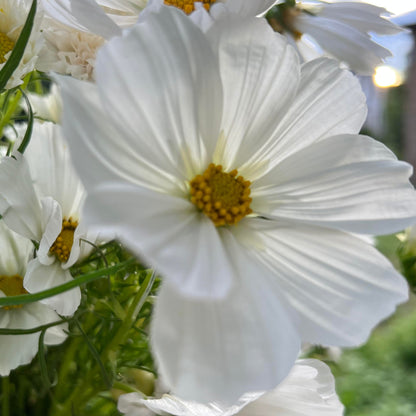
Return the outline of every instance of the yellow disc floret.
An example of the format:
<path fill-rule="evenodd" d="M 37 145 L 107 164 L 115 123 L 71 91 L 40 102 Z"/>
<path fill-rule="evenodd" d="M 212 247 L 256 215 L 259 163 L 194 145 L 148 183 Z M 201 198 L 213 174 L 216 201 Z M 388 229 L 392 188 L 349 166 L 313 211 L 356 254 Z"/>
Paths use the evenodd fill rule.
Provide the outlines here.
<path fill-rule="evenodd" d="M 0 276 L 0 290 L 7 296 L 15 296 L 28 293 L 23 286 L 23 278 L 19 275 L 13 275 L 11 276 Z M 7 310 L 17 308 L 21 308 L 23 305 L 11 305 L 9 306 L 3 306 L 3 308 Z"/>
<path fill-rule="evenodd" d="M 215 226 L 233 225 L 252 212 L 250 205 L 252 200 L 250 197 L 250 188 L 251 182 L 245 180 L 242 176 L 238 176 L 238 172 L 235 168 L 232 172 L 223 172 L 222 166 L 211 163 L 202 175 L 197 175 L 190 183 L 191 202 L 197 206 L 202 211 L 214 222 Z"/>
<path fill-rule="evenodd" d="M 174 6 L 183 10 L 186 14 L 192 13 L 195 9 L 194 3 L 197 1 L 191 0 L 163 0 L 166 5 Z M 202 3 L 204 8 L 208 11 L 209 11 L 210 7 L 216 0 L 200 0 L 196 2 L 198 2 Z"/>
<path fill-rule="evenodd" d="M 8 36 L 3 33 L 0 32 L 0 64 L 3 64 L 6 60 L 5 55 L 9 52 L 14 48 L 14 43 Z"/>
<path fill-rule="evenodd" d="M 60 233 L 53 244 L 50 249 L 50 253 L 55 254 L 59 261 L 63 262 L 62 263 L 67 261 L 70 255 L 73 244 L 75 230 L 78 225 L 78 222 L 73 220 L 71 217 L 68 219 L 64 218 L 62 222 L 62 229 Z"/>

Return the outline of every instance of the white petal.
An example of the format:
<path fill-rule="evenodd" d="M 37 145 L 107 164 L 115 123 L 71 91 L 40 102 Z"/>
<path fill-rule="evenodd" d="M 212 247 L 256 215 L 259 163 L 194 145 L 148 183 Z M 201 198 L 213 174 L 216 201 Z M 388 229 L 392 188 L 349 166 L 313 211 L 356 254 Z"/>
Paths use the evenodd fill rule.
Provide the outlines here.
<path fill-rule="evenodd" d="M 35 122 L 31 139 L 25 155 L 30 168 L 31 174 L 37 193 L 38 197 L 51 197 L 58 202 L 61 207 L 63 216 L 67 218 L 72 216 L 77 218 L 79 214 L 81 205 L 85 196 L 85 192 L 82 184 L 73 166 L 70 156 L 68 146 L 62 135 L 61 127 L 52 123 L 39 123 Z"/>
<path fill-rule="evenodd" d="M 155 192 L 136 186 L 120 183 L 110 183 L 97 188 L 88 195 L 84 212 L 86 220 L 91 227 L 100 231 L 115 232 L 138 257 L 143 256 L 143 260 L 176 285 L 181 292 L 196 297 L 224 297 L 229 290 L 234 276 L 221 239 L 211 220 L 197 210 L 193 204 L 187 200 Z"/>
<path fill-rule="evenodd" d="M 275 275 L 269 282 L 269 292 L 279 296 L 284 295 L 298 315 L 297 326 L 301 332 L 303 341 L 325 345 L 354 346 L 364 342 L 373 328 L 392 313 L 397 305 L 408 299 L 408 289 L 405 279 L 399 275 L 392 265 L 373 247 L 357 237 L 341 232 L 323 228 L 264 220 L 247 220 L 240 226 L 248 228 L 252 238 L 263 242 L 262 246 L 257 243 L 256 247 L 246 248 Z"/>
<path fill-rule="evenodd" d="M 0 335 L 0 376 L 7 376 L 11 370 L 21 365 L 29 364 L 38 351 L 38 341 L 40 333 L 24 335 Z M 0 309 L 0 327 L 11 329 L 29 329 L 55 321 L 59 320 L 58 315 L 47 307 L 38 303 L 26 304 L 21 308 L 8 310 Z M 60 343 L 65 339 L 61 338 Z"/>
<path fill-rule="evenodd" d="M 25 159 L 20 153 L 16 152 L 13 157 L 5 157 L 1 159 L 0 168 L 0 212 L 6 224 L 14 231 L 30 239 L 39 241 L 42 235 L 42 215 L 40 202 L 33 186 L 29 168 Z"/>
<path fill-rule="evenodd" d="M 102 8 L 98 6 L 94 0 L 42 0 L 42 4 L 47 14 L 62 23 L 78 30 L 86 32 L 90 32 L 101 36 L 107 39 L 121 35 L 121 30 L 104 12 Z"/>
<path fill-rule="evenodd" d="M 370 4 L 355 2 L 338 2 L 340 3 L 327 4 L 323 4 L 322 8 L 319 12 L 319 16 L 344 22 L 364 33 L 373 32 L 382 35 L 389 35 L 396 34 L 403 31 L 403 29 L 385 18 L 381 17 L 381 15 L 390 15 L 384 8 L 375 6 Z"/>
<path fill-rule="evenodd" d="M 329 368 L 323 362 L 316 360 L 309 359 L 307 360 L 298 360 L 289 375 L 278 387 L 247 406 L 237 415 L 242 416 L 339 416 L 343 415 L 343 407 L 338 398 L 335 391 L 335 382 Z"/>
<path fill-rule="evenodd" d="M 387 234 L 403 229 L 416 221 L 416 194 L 408 179 L 412 172 L 411 166 L 397 160 L 393 153 L 382 144 L 366 136 L 350 135 L 343 135 L 330 138 L 314 144 L 296 153 L 281 163 L 252 187 L 253 207 L 264 215 L 317 224 L 324 226 L 343 229 L 351 232 L 375 234 Z"/>
<path fill-rule="evenodd" d="M 120 147 L 126 146 L 140 160 L 155 164 L 162 171 L 182 180 L 188 180 L 204 170 L 211 160 L 216 141 L 219 135 L 219 129 L 222 112 L 222 94 L 217 61 L 205 36 L 182 11 L 172 7 L 161 7 L 159 13 L 151 13 L 142 23 L 138 24 L 122 38 L 114 39 L 102 48 L 98 54 L 96 68 L 96 79 L 103 105 L 107 112 L 106 117 L 111 119 L 120 131 L 116 141 Z M 95 146 L 108 146 L 102 141 Z"/>
<path fill-rule="evenodd" d="M 371 40 L 370 36 L 361 32 L 353 27 L 340 21 L 325 18 L 318 16 L 311 16 L 303 14 L 297 18 L 295 23 L 298 30 L 311 36 L 318 42 L 321 47 L 342 61 L 347 62 L 351 69 L 364 75 L 372 75 L 375 67 L 381 63 L 383 59 L 391 55 L 390 51 Z"/>
<path fill-rule="evenodd" d="M 0 221 L 0 276 L 10 276 L 17 275 L 24 276 L 26 269 L 26 265 L 30 257 L 33 255 L 34 247 L 31 241 L 10 230 L 5 224 L 4 221 Z"/>
<path fill-rule="evenodd" d="M 33 259 L 28 265 L 26 274 L 24 278 L 24 288 L 30 293 L 34 293 L 55 287 L 72 280 L 73 278 L 69 271 L 62 268 L 61 264 L 57 261 L 50 265 L 42 265 L 37 259 Z M 81 298 L 81 293 L 79 287 L 75 288 L 58 295 L 44 299 L 40 302 L 49 306 L 61 315 L 68 316 L 73 314 L 79 306 Z"/>
<path fill-rule="evenodd" d="M 41 263 L 45 265 L 51 265 L 55 260 L 55 256 L 49 255 L 49 251 L 62 229 L 62 214 L 60 205 L 55 200 L 50 197 L 46 197 L 41 200 L 42 205 L 43 223 L 43 233 L 42 238 L 40 241 L 38 253 L 38 258 Z"/>
<path fill-rule="evenodd" d="M 313 143 L 337 134 L 357 134 L 361 128 L 367 114 L 365 98 L 358 81 L 350 72 L 340 69 L 337 61 L 321 58 L 302 65 L 301 80 L 295 99 L 287 109 L 274 133 L 261 148 L 258 148 L 252 157 L 253 162 L 257 160 L 270 160 L 268 169 L 272 169 L 276 164 L 290 155 Z M 256 176 L 252 174 L 252 167 L 247 165 L 247 179 L 254 180 Z M 244 169 L 239 170 L 244 177 Z"/>
<path fill-rule="evenodd" d="M 216 150 L 215 162 L 224 165 L 225 169 L 240 168 L 244 163 L 253 164 L 252 157 L 253 153 L 268 146 L 268 142 L 274 134 L 280 120 L 296 94 L 300 76 L 300 68 L 295 50 L 286 42 L 285 38 L 275 33 L 263 19 L 244 19 L 234 20 L 236 17 L 221 20 L 213 25 L 208 33 L 214 50 L 218 51 L 220 71 L 224 92 L 224 112 L 222 126 L 224 141 L 220 142 Z"/>
<path fill-rule="evenodd" d="M 254 0 L 256 1 L 250 0 L 223 0 L 225 3 L 228 10 L 232 13 L 238 14 L 238 15 L 246 17 L 253 17 L 265 12 L 277 1 L 275 0 Z M 211 7 L 215 8 L 215 4 Z"/>
<path fill-rule="evenodd" d="M 259 262 L 253 261 L 244 248 L 237 244 L 229 232 L 225 230 L 224 237 L 228 254 L 232 260 L 239 277 L 228 297 L 222 300 L 194 300 L 181 296 L 166 281 L 162 287 L 158 297 L 152 324 L 151 339 L 160 372 L 174 393 L 180 397 L 205 403 L 209 401 L 221 401 L 227 404 L 234 403 L 244 392 L 268 390 L 274 387 L 287 375 L 295 360 L 299 349 L 299 341 L 297 331 L 282 300 L 282 293 L 270 292 L 267 281 L 273 276 Z"/>

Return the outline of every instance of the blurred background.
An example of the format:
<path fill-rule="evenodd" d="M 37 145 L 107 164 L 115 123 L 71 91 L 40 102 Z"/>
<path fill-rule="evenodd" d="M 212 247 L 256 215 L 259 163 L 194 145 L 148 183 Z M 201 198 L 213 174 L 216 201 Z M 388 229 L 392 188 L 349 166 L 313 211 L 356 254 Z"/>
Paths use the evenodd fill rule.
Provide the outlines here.
<path fill-rule="evenodd" d="M 346 408 L 345 416 L 416 416 L 416 297 L 412 294 L 410 301 L 400 307 L 394 317 L 380 325 L 373 333 L 368 343 L 359 349 L 351 350 L 315 350 L 313 355 L 319 358 L 325 358 L 331 366 L 337 381 L 337 390 Z M 408 30 L 395 36 L 377 37 L 377 41 L 392 51 L 393 57 L 387 59 L 384 65 L 378 67 L 372 77 L 359 77 L 367 98 L 369 113 L 363 132 L 383 142 L 396 153 L 399 158 L 408 161 L 416 168 L 416 0 L 366 0 L 368 2 L 385 8 L 393 14 L 392 20 Z M 376 240 L 376 245 L 404 274 L 403 263 L 398 260 L 402 242 L 395 236 L 385 236 Z M 415 261 L 410 266 L 412 276 L 416 275 Z M 416 185 L 416 178 L 413 174 L 412 181 Z"/>

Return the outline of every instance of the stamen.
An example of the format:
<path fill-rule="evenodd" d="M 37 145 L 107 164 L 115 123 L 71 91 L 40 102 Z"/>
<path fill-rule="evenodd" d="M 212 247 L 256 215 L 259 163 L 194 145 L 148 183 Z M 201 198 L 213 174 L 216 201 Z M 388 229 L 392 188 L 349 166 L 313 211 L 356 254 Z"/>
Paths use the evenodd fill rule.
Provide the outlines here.
<path fill-rule="evenodd" d="M 244 180 L 243 176 L 238 176 L 238 171 L 235 169 L 228 173 L 222 171 L 222 166 L 211 163 L 202 175 L 197 175 L 194 179 L 190 181 L 191 189 L 190 188 L 191 201 L 213 221 L 216 226 L 232 225 L 236 224 L 244 217 L 252 212 L 250 205 L 252 198 L 250 198 L 250 188 L 251 182 Z"/>
<path fill-rule="evenodd" d="M 14 296 L 28 293 L 23 286 L 23 278 L 19 275 L 14 275 L 12 276 L 0 276 L 0 290 L 7 296 Z M 8 306 L 3 306 L 1 307 L 7 310 L 13 309 L 20 308 L 24 305 L 10 305 Z"/>
<path fill-rule="evenodd" d="M 78 225 L 78 222 L 73 220 L 71 217 L 68 219 L 64 218 L 62 222 L 62 229 L 60 233 L 55 241 L 51 247 L 49 251 L 51 254 L 55 254 L 59 261 L 63 263 L 67 261 L 70 255 L 73 244 L 75 230 Z"/>
<path fill-rule="evenodd" d="M 194 3 L 197 1 L 194 0 L 163 0 L 166 5 L 174 6 L 181 9 L 187 14 L 188 14 L 192 13 L 195 9 Z M 209 11 L 211 6 L 217 0 L 199 0 L 198 2 L 202 3 L 204 8 L 208 11 Z"/>
<path fill-rule="evenodd" d="M 0 32 L 0 64 L 2 64 L 7 61 L 6 60 L 5 55 L 9 52 L 14 48 L 14 43 L 8 36 L 3 33 Z"/>

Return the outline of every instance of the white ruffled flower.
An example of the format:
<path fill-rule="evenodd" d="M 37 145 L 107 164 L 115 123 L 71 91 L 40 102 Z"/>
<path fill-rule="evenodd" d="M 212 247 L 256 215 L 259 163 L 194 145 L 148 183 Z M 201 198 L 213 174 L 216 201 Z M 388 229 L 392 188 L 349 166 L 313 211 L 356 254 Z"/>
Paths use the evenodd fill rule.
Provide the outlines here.
<path fill-rule="evenodd" d="M 181 400 L 177 397 L 167 394 L 158 399 L 144 399 L 137 393 L 131 393 L 120 396 L 118 403 L 118 410 L 127 416 L 141 416 L 159 414 L 168 414 L 176 416 L 230 416 L 234 415 L 243 416 L 324 416 L 343 416 L 343 406 L 340 402 L 335 391 L 335 382 L 329 368 L 321 361 L 310 359 L 297 361 L 287 378 L 275 389 L 266 393 L 245 393 L 234 406 L 228 406 L 217 403 L 203 404 Z"/>
<path fill-rule="evenodd" d="M 365 98 L 355 77 L 332 60 L 320 59 L 300 66 L 296 52 L 261 19 L 240 19 L 234 22 L 217 22 L 206 36 L 178 9 L 163 7 L 158 14 L 152 14 L 121 38 L 113 38 L 98 53 L 95 85 L 60 76 L 64 106 L 63 128 L 74 156 L 73 160 L 88 191 L 84 215 L 91 226 L 116 234 L 128 247 L 165 277 L 154 312 L 151 340 L 161 373 L 176 395 L 198 401 L 237 399 L 243 392 L 272 389 L 286 376 L 298 354 L 300 341 L 339 346 L 352 346 L 365 342 L 372 328 L 408 297 L 406 282 L 375 248 L 350 233 L 354 232 L 375 234 L 390 233 L 416 221 L 416 194 L 408 180 L 412 166 L 398 160 L 382 143 L 358 134 L 366 116 Z"/>
<path fill-rule="evenodd" d="M 0 71 L 9 57 L 20 34 L 28 15 L 31 4 L 30 0 L 0 0 Z M 23 56 L 18 66 L 6 84 L 6 88 L 9 89 L 22 84 L 22 79 L 29 73 L 34 70 L 43 41 L 39 28 L 42 17 L 39 11 L 34 22 L 31 35 L 28 42 Z"/>
<path fill-rule="evenodd" d="M 80 258 L 91 252 L 91 245 L 81 242 L 81 238 L 94 243 L 95 236 L 88 233 L 80 218 L 80 210 L 85 197 L 85 191 L 72 165 L 66 143 L 60 134 L 60 127 L 51 123 L 35 123 L 31 141 L 24 155 L 17 152 L 11 157 L 5 157 L 0 162 L 0 211 L 6 224 L 14 231 L 38 243 L 37 257 L 29 263 L 24 280 L 24 288 L 32 293 L 48 289 L 73 279 L 69 269 Z M 42 300 L 62 315 L 71 315 L 80 304 L 80 288 L 75 288 L 60 295 Z"/>
<path fill-rule="evenodd" d="M 335 2 L 331 3 L 314 1 L 312 2 L 299 2 L 297 7 L 291 7 L 284 4 L 280 5 L 280 20 L 273 20 L 272 25 L 279 31 L 287 35 L 298 48 L 302 56 L 306 61 L 315 58 L 324 52 L 346 63 L 354 71 L 363 75 L 372 75 L 375 67 L 381 64 L 386 57 L 391 56 L 391 52 L 380 45 L 372 38 L 371 34 L 384 35 L 398 34 L 402 29 L 387 19 L 389 13 L 383 8 L 360 2 Z"/>
<path fill-rule="evenodd" d="M 103 45 L 104 41 L 102 37 L 89 33 L 83 32 L 61 24 L 50 18 L 45 17 L 43 31 L 45 39 L 45 45 L 40 54 L 37 68 L 44 72 L 48 72 L 53 71 L 61 74 L 70 75 L 76 78 L 84 80 L 93 80 L 96 55 L 99 48 Z"/>
<path fill-rule="evenodd" d="M 8 229 L 2 220 L 0 222 L 0 297 L 18 295 L 27 293 L 23 287 L 23 279 L 26 273 L 27 263 L 32 257 L 34 247 L 31 241 L 20 236 Z M 20 335 L 0 335 L 0 376 L 8 376 L 10 371 L 21 365 L 29 364 L 38 351 L 38 343 L 40 332 L 32 334 Z M 38 302 L 15 306 L 0 307 L 0 329 L 29 329 L 58 321 L 59 317 L 52 309 Z M 54 345 L 62 343 L 66 338 L 65 332 L 66 324 L 47 329 L 45 336 L 45 344 Z"/>

